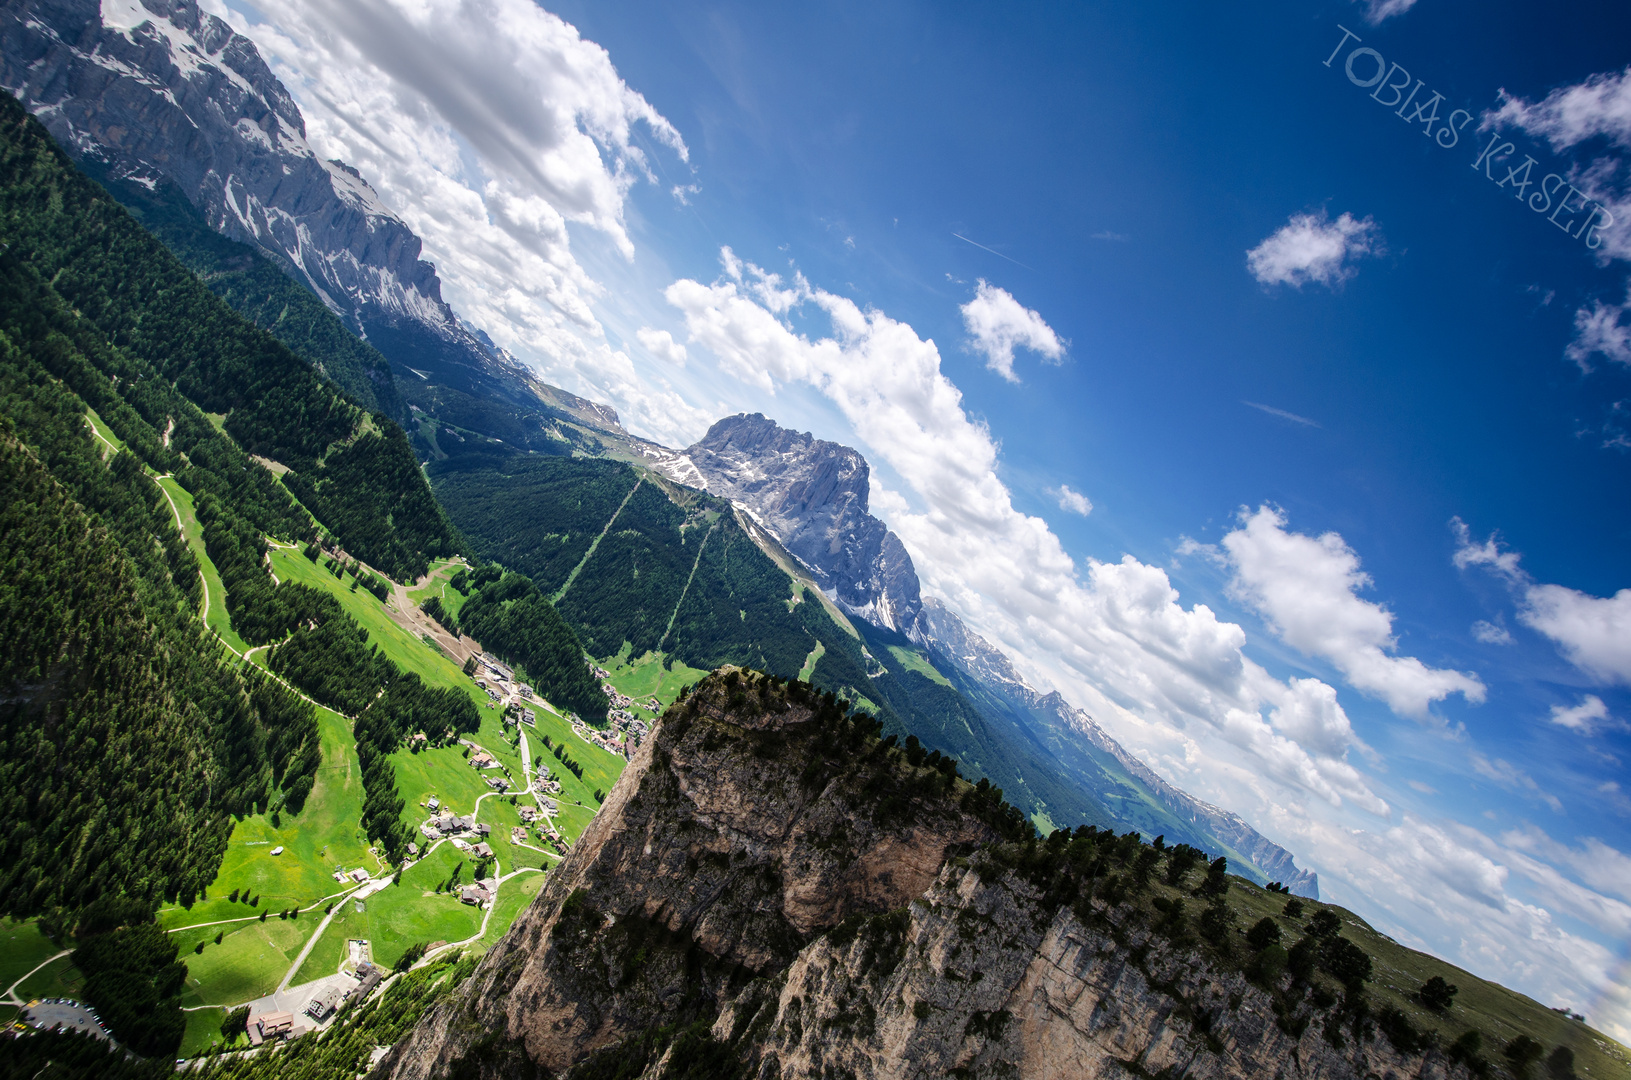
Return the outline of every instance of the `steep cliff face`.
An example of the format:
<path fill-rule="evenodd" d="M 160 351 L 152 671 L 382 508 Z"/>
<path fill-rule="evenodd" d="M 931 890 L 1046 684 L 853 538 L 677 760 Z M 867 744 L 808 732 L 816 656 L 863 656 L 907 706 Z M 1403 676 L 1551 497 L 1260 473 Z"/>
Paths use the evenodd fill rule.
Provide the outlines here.
<path fill-rule="evenodd" d="M 853 915 L 873 915 L 902 907 L 932 884 L 949 852 L 965 851 L 995 835 L 992 828 L 939 795 L 951 778 L 932 770 L 911 768 L 889 756 L 870 722 L 846 719 L 843 710 L 798 684 L 777 684 L 733 673 L 711 678 L 669 711 L 566 860 L 452 1003 L 440 1007 L 381 1065 L 381 1076 L 430 1077 L 473 1067 L 482 1076 L 534 1075 L 535 1067 L 558 1073 L 595 1051 L 663 1025 L 709 1019 L 752 978 L 776 975 L 816 936 Z"/>
<path fill-rule="evenodd" d="M 812 571 L 818 583 L 851 613 L 882 627 L 904 632 L 915 623 L 921 606 L 919 583 L 910 557 L 897 537 L 868 512 L 870 469 L 864 457 L 854 449 L 783 428 L 759 413 L 721 419 L 671 467 L 681 482 L 696 483 L 743 506 Z"/>

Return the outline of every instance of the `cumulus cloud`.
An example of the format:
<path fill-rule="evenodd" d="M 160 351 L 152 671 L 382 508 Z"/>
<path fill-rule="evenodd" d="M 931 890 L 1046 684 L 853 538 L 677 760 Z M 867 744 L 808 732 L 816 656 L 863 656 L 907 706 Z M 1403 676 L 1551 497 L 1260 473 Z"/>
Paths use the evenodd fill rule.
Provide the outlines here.
<path fill-rule="evenodd" d="M 1474 543 L 1467 525 L 1458 518 L 1450 522 L 1458 541 L 1453 560 L 1456 567 L 1484 566 L 1501 576 L 1519 595 L 1519 620 L 1551 639 L 1565 657 L 1580 670 L 1606 684 L 1631 684 L 1631 588 L 1621 589 L 1612 597 L 1599 597 L 1561 585 L 1537 583 L 1521 568 L 1519 553 L 1504 549 L 1494 534 L 1481 543 Z"/>
<path fill-rule="evenodd" d="M 1586 695 L 1574 706 L 1553 705 L 1549 717 L 1551 723 L 1587 736 L 1593 735 L 1605 727 L 1624 727 L 1622 723 L 1611 716 L 1605 703 L 1597 695 Z"/>
<path fill-rule="evenodd" d="M 687 352 L 683 345 L 675 341 L 669 331 L 642 327 L 637 332 L 637 340 L 653 355 L 677 365 L 684 366 L 687 359 Z"/>
<path fill-rule="evenodd" d="M 1351 892 L 1336 901 L 1364 908 L 1367 919 L 1410 946 L 1425 948 L 1489 978 L 1520 987 L 1538 999 L 1587 1013 L 1593 1024 L 1621 1039 L 1631 1037 L 1631 1000 L 1620 979 L 1618 950 L 1600 940 L 1623 941 L 1631 912 L 1622 889 L 1631 884 L 1631 859 L 1607 845 L 1589 840 L 1576 847 L 1560 844 L 1533 824 L 1494 839 L 1460 824 L 1405 815 L 1400 823 L 1384 830 L 1358 831 L 1311 821 L 1302 842 L 1322 852 L 1321 880 L 1340 879 Z"/>
<path fill-rule="evenodd" d="M 1332 222 L 1323 210 L 1317 214 L 1294 214 L 1286 224 L 1247 253 L 1248 270 L 1263 285 L 1285 284 L 1299 288 L 1310 282 L 1335 287 L 1357 272 L 1349 261 L 1377 252 L 1380 244 L 1379 231 L 1371 218 L 1357 219 L 1345 212 Z"/>
<path fill-rule="evenodd" d="M 1087 517 L 1093 511 L 1093 504 L 1086 496 L 1073 490 L 1067 485 L 1062 485 L 1057 489 L 1050 489 L 1049 493 L 1055 496 L 1061 509 L 1065 511 Z"/>
<path fill-rule="evenodd" d="M 1042 519 L 1018 513 L 996 471 L 997 446 L 986 427 L 967 416 L 959 389 L 944 375 L 938 350 L 906 324 L 812 285 L 799 274 L 788 280 L 744 262 L 728 250 L 721 253 L 725 273 L 711 284 L 683 278 L 669 286 L 666 297 L 683 314 L 689 342 L 712 351 L 724 372 L 769 391 L 797 382 L 815 387 L 836 404 L 859 436 L 911 489 L 892 499 L 886 515 L 911 552 L 926 589 L 940 594 L 975 626 L 1032 659 L 1111 710 L 1176 727 L 1202 728 L 1253 762 L 1253 773 L 1336 806 L 1348 801 L 1379 814 L 1388 809 L 1345 755 L 1357 742 L 1333 690 L 1316 680 L 1278 681 L 1242 654 L 1245 633 L 1201 604 L 1185 609 L 1165 572 L 1130 557 L 1078 567 Z M 811 338 L 794 330 L 787 317 L 805 304 L 827 316 L 831 335 Z"/>
<path fill-rule="evenodd" d="M 1624 72 L 1594 74 L 1581 83 L 1557 89 L 1538 102 L 1531 103 L 1501 90 L 1501 106 L 1486 116 L 1486 123 L 1515 125 L 1531 135 L 1546 139 L 1554 151 L 1566 150 L 1595 137 L 1602 136 L 1623 148 L 1631 149 L 1631 65 Z"/>
<path fill-rule="evenodd" d="M 1531 585 L 1525 595 L 1525 606 L 1518 616 L 1523 622 L 1554 640 L 1566 658 L 1578 668 L 1602 682 L 1631 684 L 1631 588 L 1621 590 L 1612 597 L 1602 598 L 1556 584 Z"/>
<path fill-rule="evenodd" d="M 1430 667 L 1415 657 L 1394 655 L 1393 615 L 1383 606 L 1360 598 L 1357 594 L 1372 585 L 1371 577 L 1360 569 L 1360 559 L 1337 532 L 1314 537 L 1287 530 L 1287 519 L 1280 510 L 1265 506 L 1252 513 L 1241 512 L 1241 526 L 1223 537 L 1222 546 L 1232 570 L 1231 594 L 1263 615 L 1282 640 L 1308 655 L 1322 657 L 1333 663 L 1356 689 L 1379 698 L 1401 715 L 1425 719 L 1433 703 L 1457 692 L 1474 704 L 1484 700 L 1484 685 L 1472 674 Z"/>
<path fill-rule="evenodd" d="M 694 409 L 657 379 L 637 377 L 628 356 L 608 347 L 594 307 L 606 290 L 582 265 L 570 227 L 581 227 L 618 257 L 633 255 L 625 208 L 632 186 L 654 178 L 648 146 L 684 167 L 687 145 L 672 124 L 622 80 L 605 50 L 529 0 L 269 0 L 255 4 L 253 21 L 217 0 L 207 5 L 251 38 L 300 103 L 313 149 L 356 166 L 388 206 L 424 240 L 424 256 L 436 265 L 448 300 L 463 318 L 567 388 L 617 406 L 627 425 L 659 437 L 679 438 L 699 423 Z"/>
<path fill-rule="evenodd" d="M 1598 355 L 1623 365 L 1631 366 L 1631 323 L 1624 321 L 1631 304 L 1631 283 L 1628 283 L 1627 302 L 1618 305 L 1606 303 L 1599 299 L 1578 309 L 1575 314 L 1575 336 L 1566 349 L 1566 356 L 1573 361 L 1585 372 L 1591 371 L 1591 358 Z"/>
<path fill-rule="evenodd" d="M 1065 344 L 1035 310 L 1027 309 L 1005 290 L 980 279 L 977 283 L 976 296 L 960 308 L 971 346 L 986 357 L 988 367 L 1013 383 L 1019 381 L 1013 370 L 1014 348 L 1019 347 L 1030 349 L 1049 361 L 1061 363 L 1065 354 Z"/>
<path fill-rule="evenodd" d="M 1486 620 L 1478 620 L 1472 625 L 1471 630 L 1475 640 L 1485 644 L 1500 645 L 1511 645 L 1514 640 L 1509 630 L 1500 624 Z"/>
<path fill-rule="evenodd" d="M 1512 126 L 1548 142 L 1555 152 L 1580 150 L 1583 155 L 1589 143 L 1606 152 L 1577 161 L 1568 171 L 1568 180 L 1583 196 L 1600 204 L 1612 218 L 1597 236 L 1600 240 L 1596 252 L 1600 262 L 1631 257 L 1631 181 L 1626 160 L 1613 151 L 1631 149 L 1631 66 L 1622 71 L 1593 74 L 1580 83 L 1558 88 L 1534 103 L 1500 90 L 1500 106 L 1484 113 L 1480 125 L 1483 130 Z M 1589 313 L 1583 308 L 1576 318 Z"/>

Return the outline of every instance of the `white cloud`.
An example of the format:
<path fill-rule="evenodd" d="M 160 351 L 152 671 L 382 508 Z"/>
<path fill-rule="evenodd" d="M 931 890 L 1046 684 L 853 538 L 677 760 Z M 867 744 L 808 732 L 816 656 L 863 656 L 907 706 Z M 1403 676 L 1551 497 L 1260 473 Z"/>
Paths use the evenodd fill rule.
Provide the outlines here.
<path fill-rule="evenodd" d="M 1417 0 L 1362 0 L 1366 10 L 1366 19 L 1373 25 L 1379 24 L 1386 19 L 1393 16 L 1403 14 L 1414 6 Z"/>
<path fill-rule="evenodd" d="M 1355 595 L 1373 582 L 1361 569 L 1358 556 L 1334 531 L 1315 537 L 1288 531 L 1284 513 L 1265 506 L 1250 514 L 1242 511 L 1241 526 L 1223 537 L 1222 546 L 1234 571 L 1230 593 L 1263 615 L 1281 639 L 1306 654 L 1330 660 L 1356 689 L 1380 698 L 1401 715 L 1425 719 L 1432 704 L 1456 692 L 1475 704 L 1484 700 L 1484 685 L 1474 675 L 1429 667 L 1415 657 L 1394 655 L 1393 615 L 1385 608 Z"/>
<path fill-rule="evenodd" d="M 1057 489 L 1049 489 L 1049 494 L 1056 496 L 1061 509 L 1084 517 L 1090 515 L 1093 509 L 1093 504 L 1086 496 L 1073 490 L 1067 485 L 1062 485 Z"/>
<path fill-rule="evenodd" d="M 1534 779 L 1521 769 L 1502 759 L 1490 759 L 1476 751 L 1469 756 L 1475 772 L 1510 790 L 1529 793 L 1559 813 L 1563 813 L 1563 805 L 1557 797 L 1542 789 Z"/>
<path fill-rule="evenodd" d="M 1605 684 L 1620 683 L 1631 684 L 1631 588 L 1621 589 L 1612 597 L 1599 597 L 1560 585 L 1536 583 L 1520 566 L 1519 553 L 1503 549 L 1494 533 L 1481 544 L 1472 542 L 1469 529 L 1458 517 L 1451 522 L 1458 544 L 1453 560 L 1456 567 L 1486 566 L 1504 578 L 1520 596 L 1519 620 L 1553 640 L 1566 659 L 1582 671 Z"/>
<path fill-rule="evenodd" d="M 1595 300 L 1590 307 L 1580 307 L 1575 314 L 1575 336 L 1566 350 L 1567 357 L 1579 365 L 1582 371 L 1590 371 L 1590 359 L 1596 354 L 1623 365 L 1631 366 L 1631 324 L 1623 321 L 1631 304 L 1631 283 L 1628 283 L 1628 297 L 1625 303 L 1617 305 Z"/>
<path fill-rule="evenodd" d="M 1605 727 L 1624 727 L 1622 723 L 1609 714 L 1606 704 L 1597 695 L 1585 695 L 1576 706 L 1552 705 L 1549 719 L 1552 723 L 1589 737 Z"/>
<path fill-rule="evenodd" d="M 1562 87 L 1533 103 L 1500 91 L 1501 106 L 1483 113 L 1480 126 L 1484 131 L 1510 125 L 1547 141 L 1555 152 L 1567 151 L 1599 138 L 1622 150 L 1631 149 L 1631 66 L 1623 72 L 1596 73 L 1578 84 Z M 1611 152 L 1569 168 L 1568 181 L 1586 197 L 1600 204 L 1612 218 L 1612 223 L 1595 234 L 1594 245 L 1599 262 L 1631 258 L 1631 198 L 1625 161 Z M 1577 313 L 1577 322 L 1594 313 L 1583 309 Z M 1576 341 L 1583 348 L 1592 347 L 1584 337 Z M 1599 329 L 1613 330 L 1612 323 Z M 1576 349 L 1571 346 L 1570 355 L 1575 358 Z M 1593 309 L 1600 316 L 1604 309 Z"/>
<path fill-rule="evenodd" d="M 1531 585 L 1525 595 L 1525 605 L 1518 616 L 1524 623 L 1553 639 L 1566 658 L 1578 668 L 1605 683 L 1631 683 L 1631 588 L 1622 589 L 1612 597 L 1601 598 L 1559 585 Z"/>
<path fill-rule="evenodd" d="M 636 336 L 640 343 L 653 355 L 683 367 L 687 359 L 687 352 L 683 345 L 675 341 L 669 331 L 642 327 L 637 332 Z"/>
<path fill-rule="evenodd" d="M 1532 135 L 1546 139 L 1555 151 L 1562 151 L 1594 137 L 1604 136 L 1621 147 L 1631 150 L 1631 66 L 1623 72 L 1594 74 L 1581 83 L 1554 90 L 1539 102 L 1530 103 L 1501 91 L 1501 106 L 1485 116 L 1485 124 L 1512 124 Z"/>
<path fill-rule="evenodd" d="M 1485 644 L 1500 645 L 1508 645 L 1513 644 L 1514 640 L 1509 630 L 1505 627 L 1497 623 L 1484 620 L 1479 620 L 1472 625 L 1471 630 L 1475 640 Z"/>
<path fill-rule="evenodd" d="M 977 283 L 976 296 L 960 308 L 973 348 L 987 357 L 987 367 L 1013 382 L 1019 381 L 1013 370 L 1014 351 L 1016 347 L 1028 348 L 1051 362 L 1062 362 L 1066 346 L 1036 310 L 1027 309 L 1005 290 L 980 279 Z"/>
<path fill-rule="evenodd" d="M 698 412 L 658 379 L 637 373 L 626 355 L 608 348 L 595 306 L 606 290 L 584 268 L 578 248 L 587 236 L 617 259 L 633 255 L 625 208 L 631 187 L 653 176 L 646 144 L 684 165 L 688 149 L 674 126 L 620 78 L 605 49 L 582 38 L 574 27 L 526 0 L 256 0 L 256 22 L 214 0 L 209 7 L 251 38 L 298 101 L 306 120 L 308 141 L 321 157 L 342 159 L 360 170 L 381 197 L 424 241 L 424 257 L 436 265 L 448 301 L 466 320 L 570 390 L 615 405 L 631 429 L 678 440 L 699 425 Z"/>
<path fill-rule="evenodd" d="M 907 545 L 927 590 L 941 595 L 979 628 L 1111 710 L 1178 727 L 1197 725 L 1254 762 L 1255 774 L 1337 806 L 1348 800 L 1377 814 L 1388 809 L 1344 755 L 1357 742 L 1333 691 L 1316 680 L 1277 681 L 1243 655 L 1244 632 L 1200 604 L 1185 610 L 1164 571 L 1127 556 L 1114 563 L 1090 561 L 1081 573 L 1043 520 L 1018 513 L 996 471 L 997 448 L 988 430 L 965 413 L 961 393 L 942 372 L 939 352 L 907 325 L 811 285 L 798 274 L 790 283 L 725 253 L 725 276 L 712 284 L 680 279 L 665 294 L 683 314 L 690 342 L 710 349 L 725 372 L 770 392 L 789 382 L 812 385 L 836 403 L 859 437 L 908 485 L 917 509 L 903 495 L 875 505 Z M 828 316 L 832 336 L 811 338 L 796 333 L 784 318 L 805 303 Z"/>
<path fill-rule="evenodd" d="M 1317 421 L 1279 408 L 1243 399 L 1242 403 L 1252 408 L 1303 426 L 1318 428 L 1322 426 Z"/>
<path fill-rule="evenodd" d="M 1326 212 L 1297 214 L 1288 223 L 1247 253 L 1248 268 L 1256 280 L 1265 285 L 1286 284 L 1299 288 L 1310 282 L 1336 287 L 1357 272 L 1347 261 L 1375 253 L 1380 243 L 1378 229 L 1370 217 L 1360 220 L 1345 212 L 1333 221 L 1328 221 Z"/>

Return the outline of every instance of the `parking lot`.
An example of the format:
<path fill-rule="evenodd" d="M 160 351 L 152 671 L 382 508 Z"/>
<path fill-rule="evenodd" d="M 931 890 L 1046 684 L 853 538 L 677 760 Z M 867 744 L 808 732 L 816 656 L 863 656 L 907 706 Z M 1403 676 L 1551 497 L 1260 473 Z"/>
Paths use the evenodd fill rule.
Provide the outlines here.
<path fill-rule="evenodd" d="M 82 1003 L 63 999 L 43 999 L 31 1002 L 23 1009 L 21 1019 L 32 1027 L 44 1030 L 52 1030 L 58 1028 L 84 1031 L 103 1039 L 111 1039 L 110 1035 L 92 1015 L 88 1006 Z"/>

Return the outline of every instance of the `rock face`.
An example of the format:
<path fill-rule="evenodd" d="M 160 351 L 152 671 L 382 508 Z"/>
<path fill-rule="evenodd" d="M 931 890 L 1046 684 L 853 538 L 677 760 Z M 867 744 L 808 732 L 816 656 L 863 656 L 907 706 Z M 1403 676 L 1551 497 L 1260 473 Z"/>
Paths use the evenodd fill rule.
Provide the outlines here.
<path fill-rule="evenodd" d="M 321 160 L 308 144 L 298 106 L 249 40 L 190 0 L 17 0 L 0 7 L 0 79 L 75 157 L 102 162 L 112 176 L 150 186 L 173 182 L 216 231 L 254 246 L 310 287 L 353 331 L 365 337 L 393 362 L 406 391 L 428 377 L 457 393 L 570 410 L 590 403 L 550 401 L 526 367 L 463 325 L 441 297 L 440 282 L 432 265 L 420 258 L 422 242 L 345 162 Z M 589 406 L 603 425 L 617 426 L 611 410 Z"/>
<path fill-rule="evenodd" d="M 1019 820 L 917 754 L 919 766 L 804 688 L 726 669 L 670 709 L 568 858 L 479 969 L 379 1063 L 375 1078 L 691 1077 L 1069 1077 L 1348 1078 L 1448 1076 L 1442 1057 L 1402 1057 L 1384 1038 L 1332 1036 L 1336 1024 L 1362 1025 L 1288 975 L 1249 982 L 1235 962 L 1156 920 L 1162 906 L 1128 892 L 1124 870 L 1149 849 L 1102 832 L 1018 843 Z"/>
<path fill-rule="evenodd" d="M 868 723 L 858 725 L 798 683 L 793 695 L 753 675 L 712 676 L 667 713 L 566 860 L 452 1003 L 438 1008 L 381 1064 L 379 1076 L 439 1077 L 460 1062 L 481 1064 L 480 1076 L 532 1075 L 520 1063 L 558 1073 L 592 1052 L 662 1024 L 712 1018 L 749 980 L 781 972 L 811 939 L 853 915 L 874 915 L 903 907 L 932 883 L 949 853 L 969 850 L 996 833 L 954 805 L 904 787 Z"/>
<path fill-rule="evenodd" d="M 968 628 L 954 612 L 932 597 L 924 600 L 918 625 L 923 639 L 940 656 L 979 684 L 1023 721 L 1069 736 L 1063 742 L 1082 742 L 1108 759 L 1175 818 L 1193 827 L 1195 844 L 1212 851 L 1223 846 L 1250 861 L 1267 879 L 1280 881 L 1298 895 L 1318 899 L 1318 874 L 1298 868 L 1291 853 L 1264 837 L 1239 816 L 1198 799 L 1163 779 L 1106 732 L 1086 711 L 1073 706 L 1056 691 L 1044 693 L 1029 685 L 1005 654 Z"/>
<path fill-rule="evenodd" d="M 675 473 L 679 480 L 703 485 L 710 493 L 731 499 L 747 510 L 810 569 L 818 584 L 850 613 L 881 627 L 904 632 L 914 625 L 922 604 L 915 567 L 900 540 L 868 511 L 870 468 L 864 457 L 854 449 L 783 428 L 760 414 L 744 414 L 719 420 L 683 456 L 696 475 Z"/>

